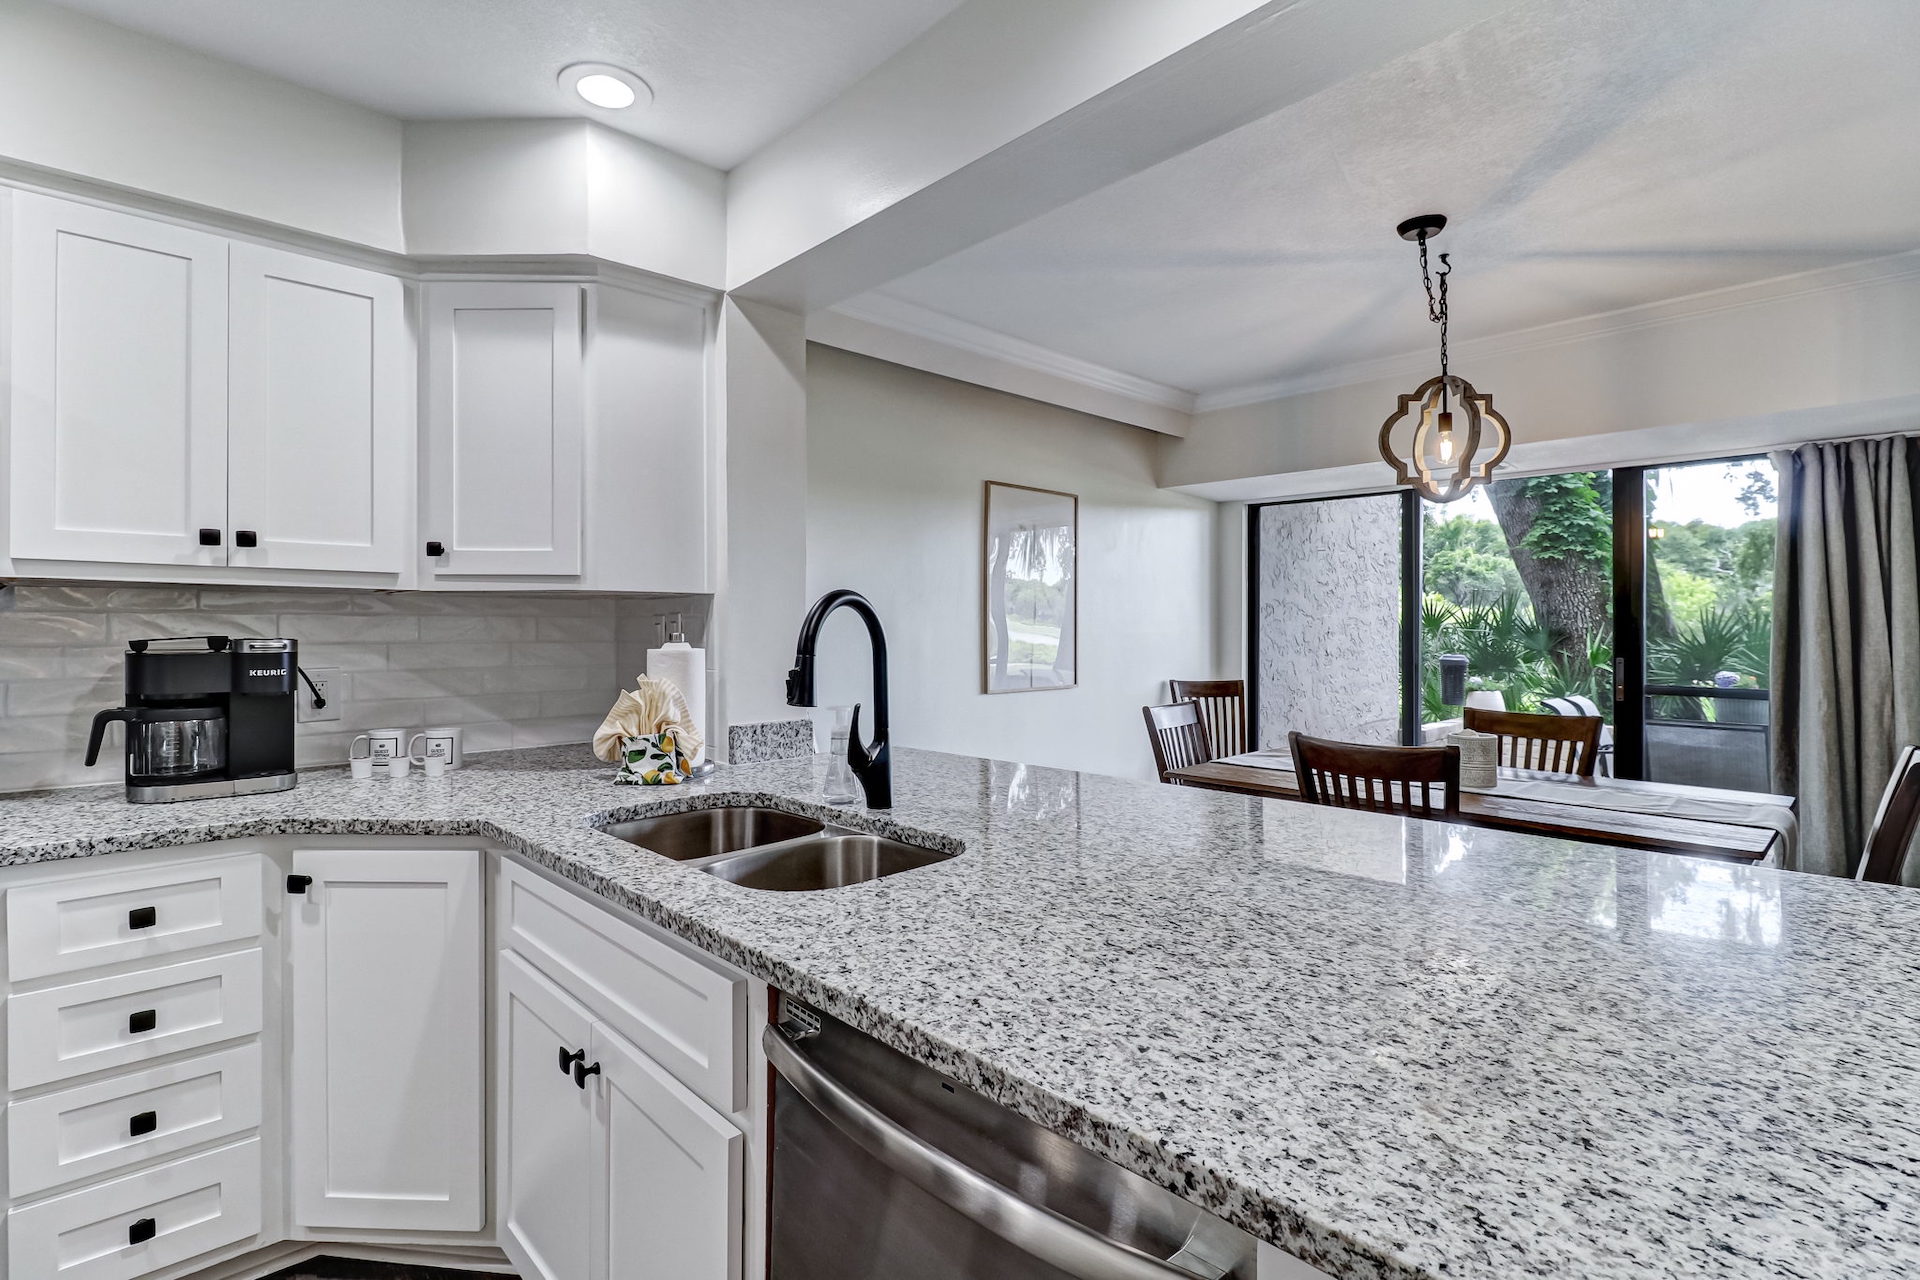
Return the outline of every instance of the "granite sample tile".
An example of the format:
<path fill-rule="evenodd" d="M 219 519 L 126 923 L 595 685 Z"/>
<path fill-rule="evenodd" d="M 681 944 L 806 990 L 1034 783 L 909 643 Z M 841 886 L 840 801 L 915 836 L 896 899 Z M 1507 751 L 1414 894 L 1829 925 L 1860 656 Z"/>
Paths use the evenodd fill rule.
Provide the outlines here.
<path fill-rule="evenodd" d="M 900 749 L 891 812 L 823 803 L 821 757 L 726 766 L 702 782 L 657 790 L 615 786 L 608 767 L 577 746 L 480 755 L 446 778 L 356 782 L 337 769 L 310 773 L 288 794 L 133 807 L 108 787 L 0 799 L 0 864 L 24 864 L 262 834 L 459 835 L 516 853 L 845 1021 L 1336 1276 L 1408 1280 L 1689 1277 L 1704 1280 L 1891 1280 L 1920 1273 L 1920 893 L 1782 871 Z M 721 881 L 595 829 L 628 816 L 757 803 L 960 852 L 951 860 L 864 884 L 815 893 L 766 893 Z"/>
<path fill-rule="evenodd" d="M 804 718 L 787 720 L 753 722 L 729 725 L 728 757 L 734 764 L 747 764 L 812 755 L 815 750 L 815 734 L 813 720 Z"/>

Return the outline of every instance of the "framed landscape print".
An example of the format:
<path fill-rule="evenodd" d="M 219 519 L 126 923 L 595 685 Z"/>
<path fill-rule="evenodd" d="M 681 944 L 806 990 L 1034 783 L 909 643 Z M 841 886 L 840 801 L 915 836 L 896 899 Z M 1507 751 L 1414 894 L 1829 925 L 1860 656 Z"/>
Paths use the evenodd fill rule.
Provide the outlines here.
<path fill-rule="evenodd" d="M 1070 688 L 1076 683 L 1077 637 L 1077 497 L 1071 494 L 990 480 L 985 484 L 983 627 L 983 691 L 988 694 Z"/>

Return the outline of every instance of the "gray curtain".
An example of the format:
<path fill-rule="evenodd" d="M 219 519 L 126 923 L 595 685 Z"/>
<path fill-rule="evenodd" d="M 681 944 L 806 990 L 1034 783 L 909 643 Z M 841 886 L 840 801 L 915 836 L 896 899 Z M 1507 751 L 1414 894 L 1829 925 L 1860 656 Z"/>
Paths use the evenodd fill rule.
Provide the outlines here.
<path fill-rule="evenodd" d="M 1775 790 L 1797 796 L 1800 829 L 1794 869 L 1833 875 L 1853 874 L 1877 804 L 1900 746 L 1920 741 L 1920 522 L 1920 436 L 1808 444 L 1772 455 L 1780 477 L 1772 655 Z"/>

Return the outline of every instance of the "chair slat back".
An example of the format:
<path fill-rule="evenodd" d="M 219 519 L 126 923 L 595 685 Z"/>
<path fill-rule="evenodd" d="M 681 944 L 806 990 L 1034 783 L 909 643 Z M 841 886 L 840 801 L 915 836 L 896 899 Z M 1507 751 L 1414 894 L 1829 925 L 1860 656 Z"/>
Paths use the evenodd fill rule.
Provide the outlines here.
<path fill-rule="evenodd" d="M 1856 877 L 1860 881 L 1888 884 L 1899 884 L 1906 855 L 1920 826 L 1920 746 L 1907 746 L 1898 758 L 1877 810 Z"/>
<path fill-rule="evenodd" d="M 1604 720 L 1597 716 L 1570 716 L 1504 711 L 1470 707 L 1463 709 L 1463 725 L 1468 729 L 1498 736 L 1497 756 L 1501 766 L 1591 778 L 1595 772 Z"/>
<path fill-rule="evenodd" d="M 1227 680 L 1169 680 L 1170 696 L 1175 703 L 1189 701 L 1197 703 L 1217 758 L 1242 754 L 1248 750 L 1245 684 L 1241 679 Z"/>
<path fill-rule="evenodd" d="M 1163 783 L 1176 782 L 1169 775 L 1171 770 L 1214 759 L 1206 728 L 1196 703 L 1178 702 L 1170 705 L 1142 707 L 1149 732 L 1159 777 Z"/>
<path fill-rule="evenodd" d="M 1344 743 L 1308 737 L 1296 731 L 1288 735 L 1301 797 L 1314 803 L 1423 817 L 1445 818 L 1459 815 L 1459 750 L 1454 746 L 1396 747 Z"/>

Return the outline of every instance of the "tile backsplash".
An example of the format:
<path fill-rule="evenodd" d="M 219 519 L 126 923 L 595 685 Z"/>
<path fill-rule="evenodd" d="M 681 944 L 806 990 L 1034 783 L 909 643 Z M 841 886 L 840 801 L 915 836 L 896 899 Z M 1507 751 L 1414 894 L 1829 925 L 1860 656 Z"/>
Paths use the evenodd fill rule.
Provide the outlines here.
<path fill-rule="evenodd" d="M 89 771 L 81 762 L 93 712 L 122 704 L 124 643 L 131 638 L 217 633 L 239 636 L 283 635 L 298 640 L 302 666 L 341 668 L 341 680 L 332 694 L 342 718 L 297 726 L 301 765 L 342 762 L 354 735 L 374 726 L 462 725 L 467 752 L 590 740 L 620 686 L 631 681 L 631 655 L 656 642 L 655 612 L 704 608 L 703 602 L 583 594 L 396 592 L 24 582 L 0 588 L 0 706 L 0 791 L 119 780 L 118 728 L 99 766 Z"/>

